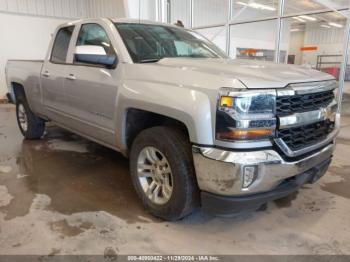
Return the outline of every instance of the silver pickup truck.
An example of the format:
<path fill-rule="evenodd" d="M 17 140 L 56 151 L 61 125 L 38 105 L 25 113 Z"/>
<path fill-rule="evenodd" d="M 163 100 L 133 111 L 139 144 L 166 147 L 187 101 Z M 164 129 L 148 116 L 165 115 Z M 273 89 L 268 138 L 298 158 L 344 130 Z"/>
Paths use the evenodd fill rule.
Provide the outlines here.
<path fill-rule="evenodd" d="M 231 60 L 215 45 L 196 32 L 167 24 L 125 19 L 88 19 L 67 23 L 58 27 L 50 44 L 45 61 L 8 61 L 6 70 L 9 98 L 16 105 L 19 128 L 26 139 L 38 139 L 43 136 L 46 122 L 50 121 L 61 127 L 120 152 L 130 159 L 130 172 L 137 193 L 145 206 L 153 215 L 168 220 L 180 219 L 199 207 L 214 214 L 223 215 L 256 209 L 268 201 L 284 197 L 307 183 L 313 183 L 325 173 L 331 161 L 339 126 L 337 95 L 338 84 L 332 76 L 304 67 L 249 60 Z"/>

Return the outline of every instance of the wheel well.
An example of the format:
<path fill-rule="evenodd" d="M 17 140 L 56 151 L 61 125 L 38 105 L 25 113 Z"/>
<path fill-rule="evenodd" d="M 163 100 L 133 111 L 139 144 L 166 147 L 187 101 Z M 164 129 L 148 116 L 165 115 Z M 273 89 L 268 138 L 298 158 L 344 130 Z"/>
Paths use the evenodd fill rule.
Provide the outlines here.
<path fill-rule="evenodd" d="M 15 101 L 13 102 L 15 102 L 19 99 L 23 98 L 27 98 L 26 97 L 23 85 L 15 82 L 12 82 L 11 84 L 13 91 Z"/>
<path fill-rule="evenodd" d="M 169 126 L 175 128 L 179 130 L 189 139 L 189 135 L 188 130 L 185 124 L 173 118 L 169 117 L 159 114 L 143 110 L 135 109 L 129 109 L 127 113 L 126 120 L 126 129 L 125 133 L 126 137 L 127 147 L 130 148 L 133 142 L 136 137 L 142 130 L 153 127 L 158 126 Z"/>

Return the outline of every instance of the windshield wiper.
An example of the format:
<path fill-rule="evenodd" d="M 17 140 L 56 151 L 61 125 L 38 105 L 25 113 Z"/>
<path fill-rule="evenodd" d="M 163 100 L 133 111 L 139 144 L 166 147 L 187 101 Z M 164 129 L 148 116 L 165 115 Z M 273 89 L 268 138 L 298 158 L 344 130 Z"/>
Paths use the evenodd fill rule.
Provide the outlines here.
<path fill-rule="evenodd" d="M 148 59 L 140 60 L 139 63 L 154 63 L 159 61 L 160 60 L 162 59 L 160 58 L 156 58 L 154 59 Z"/>

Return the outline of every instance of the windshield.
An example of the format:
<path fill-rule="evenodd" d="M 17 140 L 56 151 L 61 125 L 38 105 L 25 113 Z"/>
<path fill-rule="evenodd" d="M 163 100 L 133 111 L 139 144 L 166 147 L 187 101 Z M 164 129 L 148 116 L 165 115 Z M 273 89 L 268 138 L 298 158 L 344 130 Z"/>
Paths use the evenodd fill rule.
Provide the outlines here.
<path fill-rule="evenodd" d="M 156 25 L 125 23 L 116 23 L 115 25 L 123 40 L 134 62 L 136 63 L 155 62 L 163 58 L 170 57 L 213 58 L 226 58 L 227 56 L 219 48 L 199 34 L 198 33 L 180 28 Z"/>

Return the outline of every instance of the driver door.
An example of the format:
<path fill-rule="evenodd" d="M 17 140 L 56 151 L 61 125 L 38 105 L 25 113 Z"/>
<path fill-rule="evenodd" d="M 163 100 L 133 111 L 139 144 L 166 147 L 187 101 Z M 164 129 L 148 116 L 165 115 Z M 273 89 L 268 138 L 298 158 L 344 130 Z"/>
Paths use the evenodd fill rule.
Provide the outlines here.
<path fill-rule="evenodd" d="M 120 81 L 118 66 L 116 69 L 109 69 L 105 66 L 93 64 L 86 64 L 78 62 L 73 59 L 73 63 L 67 67 L 64 83 L 71 117 L 70 125 L 72 129 L 108 144 L 114 144 L 115 140 L 115 130 L 114 121 L 116 106 L 116 102 L 117 92 Z M 115 52 L 106 29 L 102 25 L 95 23 L 88 23 L 82 24 L 76 40 L 76 46 L 100 46 L 109 54 L 113 53 L 115 56 Z"/>

